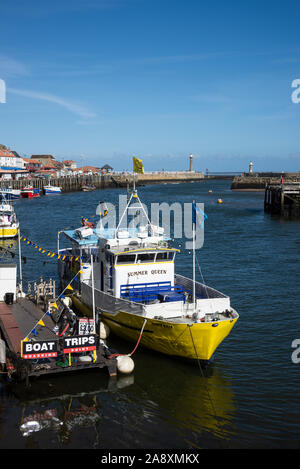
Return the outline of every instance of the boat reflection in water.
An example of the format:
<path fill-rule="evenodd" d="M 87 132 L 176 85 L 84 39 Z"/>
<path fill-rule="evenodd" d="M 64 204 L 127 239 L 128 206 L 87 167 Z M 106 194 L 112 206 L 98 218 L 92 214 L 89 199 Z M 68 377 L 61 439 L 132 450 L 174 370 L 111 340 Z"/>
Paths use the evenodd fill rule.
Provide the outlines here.
<path fill-rule="evenodd" d="M 221 375 L 220 371 L 211 366 L 201 371 L 194 366 L 176 362 L 176 367 L 172 359 L 154 356 L 141 349 L 136 357 L 136 369 L 138 374 L 111 379 L 97 373 L 89 373 L 84 379 L 71 375 L 67 378 L 61 376 L 45 380 L 41 379 L 33 383 L 30 389 L 17 389 L 18 397 L 23 405 L 23 410 L 18 429 L 26 440 L 26 445 L 41 447 L 45 444 L 42 430 L 48 429 L 49 446 L 57 447 L 57 439 L 60 444 L 78 448 L 171 448 L 198 448 L 222 446 L 233 434 L 232 423 L 235 413 L 234 395 L 227 380 Z"/>
<path fill-rule="evenodd" d="M 147 364 L 147 357 L 146 352 L 143 356 L 143 366 L 136 360 L 136 368 L 139 372 L 135 388 L 136 397 L 143 407 L 145 418 L 150 421 L 163 420 L 172 428 L 177 428 L 176 433 L 180 433 L 184 446 L 178 447 L 190 447 L 203 448 L 223 446 L 224 441 L 234 436 L 234 429 L 232 424 L 236 411 L 235 396 L 228 381 L 222 374 L 221 370 L 214 365 L 197 367 L 185 362 L 177 362 L 176 367 L 171 365 L 171 359 L 166 357 L 163 364 L 160 357 L 160 365 L 155 367 L 154 376 L 149 377 L 149 367 L 153 368 L 153 364 Z M 136 431 L 143 431 L 145 422 L 139 420 L 136 425 Z"/>
<path fill-rule="evenodd" d="M 93 432 L 93 447 L 97 447 L 100 442 L 97 427 L 101 424 L 102 414 L 101 395 L 105 393 L 113 393 L 134 383 L 134 375 L 121 376 L 117 379 L 110 378 L 107 384 L 99 374 L 93 373 L 85 377 L 88 378 L 78 381 L 78 377 L 72 376 L 68 376 L 68 381 L 66 378 L 56 377 L 51 381 L 48 376 L 46 381 L 42 378 L 32 384 L 29 389 L 19 384 L 12 391 L 21 402 L 23 407 L 19 428 L 22 437 L 38 438 L 38 434 L 44 430 L 48 430 L 56 434 L 61 444 L 68 444 L 72 439 L 72 433 L 84 428 Z M 99 386 L 99 381 L 103 384 Z"/>

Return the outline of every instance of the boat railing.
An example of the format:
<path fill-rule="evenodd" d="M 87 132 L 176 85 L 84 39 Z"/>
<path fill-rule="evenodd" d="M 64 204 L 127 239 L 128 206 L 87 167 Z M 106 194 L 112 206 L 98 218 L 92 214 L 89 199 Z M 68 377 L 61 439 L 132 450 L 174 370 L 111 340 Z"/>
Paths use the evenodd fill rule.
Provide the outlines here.
<path fill-rule="evenodd" d="M 61 248 L 63 249 L 59 249 L 58 253 L 62 255 L 64 254 L 68 254 L 73 252 L 73 248 Z"/>
<path fill-rule="evenodd" d="M 91 280 L 87 280 L 81 283 L 81 293 L 83 302 L 92 308 L 93 302 L 93 296 L 94 294 L 95 303 L 100 309 L 101 311 L 116 314 L 121 310 L 121 311 L 143 315 L 145 312 L 145 306 L 142 304 L 127 300 L 123 298 L 118 298 L 106 292 L 101 291 L 96 288 L 92 288 L 92 284 Z"/>
<path fill-rule="evenodd" d="M 196 297 L 207 299 L 228 298 L 228 296 L 218 291 L 213 288 L 199 282 L 195 281 L 195 291 Z M 175 284 L 181 286 L 185 292 L 192 294 L 193 290 L 193 280 L 185 277 L 179 274 L 175 274 Z"/>
<path fill-rule="evenodd" d="M 183 293 L 183 289 L 182 286 L 172 286 L 170 281 L 163 282 L 153 282 L 141 284 L 125 284 L 120 286 L 120 292 L 121 298 L 128 298 L 130 301 L 141 302 L 146 304 L 153 301 L 158 300 L 162 302 L 175 301 L 185 301 L 185 297 Z"/>

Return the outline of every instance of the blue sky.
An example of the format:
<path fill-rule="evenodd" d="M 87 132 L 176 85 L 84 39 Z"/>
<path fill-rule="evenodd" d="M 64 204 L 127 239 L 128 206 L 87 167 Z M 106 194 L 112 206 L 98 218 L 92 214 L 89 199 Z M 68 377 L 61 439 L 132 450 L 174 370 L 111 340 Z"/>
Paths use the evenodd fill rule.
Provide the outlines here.
<path fill-rule="evenodd" d="M 254 171 L 300 171 L 300 105 L 292 102 L 292 81 L 300 77 L 300 51 L 299 6 L 295 1 L 260 1 L 138 0 L 13 1 L 2 0 L 0 8 L 1 23 L 0 36 L 0 79 L 5 80 L 7 91 L 5 104 L 0 104 L 0 141 L 23 155 L 50 153 L 58 159 L 74 159 L 83 164 L 101 165 L 107 163 L 119 170 L 132 169 L 132 155 L 142 158 L 146 170 L 187 170 L 189 153 L 195 154 L 195 170 L 228 171 L 247 170 L 249 160 L 254 161 Z"/>

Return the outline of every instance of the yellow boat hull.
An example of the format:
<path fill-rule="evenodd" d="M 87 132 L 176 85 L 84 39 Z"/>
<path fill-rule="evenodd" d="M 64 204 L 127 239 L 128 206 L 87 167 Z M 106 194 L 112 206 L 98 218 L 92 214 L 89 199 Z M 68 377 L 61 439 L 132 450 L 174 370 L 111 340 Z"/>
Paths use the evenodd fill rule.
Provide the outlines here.
<path fill-rule="evenodd" d="M 152 350 L 168 355 L 190 359 L 209 360 L 217 348 L 230 332 L 238 318 L 219 321 L 194 323 L 180 323 L 148 318 L 144 326 L 145 317 L 120 311 L 116 314 L 102 313 L 102 319 L 109 327 L 113 333 L 120 337 L 136 344 L 140 336 L 141 331 L 144 325 L 143 332 L 140 341 L 140 345 Z M 84 314 L 90 316 L 91 312 L 90 308 L 83 304 L 75 294 L 72 298 L 75 307 Z"/>
<path fill-rule="evenodd" d="M 0 239 L 7 238 L 13 238 L 17 236 L 18 236 L 18 228 L 13 228 L 3 227 L 5 228 L 0 228 Z"/>

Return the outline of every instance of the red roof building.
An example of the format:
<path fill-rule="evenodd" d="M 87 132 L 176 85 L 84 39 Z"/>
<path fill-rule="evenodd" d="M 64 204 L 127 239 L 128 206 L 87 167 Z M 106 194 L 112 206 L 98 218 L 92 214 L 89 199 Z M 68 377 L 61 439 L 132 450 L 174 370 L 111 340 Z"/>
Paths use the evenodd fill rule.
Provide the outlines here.
<path fill-rule="evenodd" d="M 35 172 L 41 169 L 42 168 L 42 164 L 39 160 L 23 158 L 23 159 L 25 163 L 26 169 L 30 172 Z"/>

